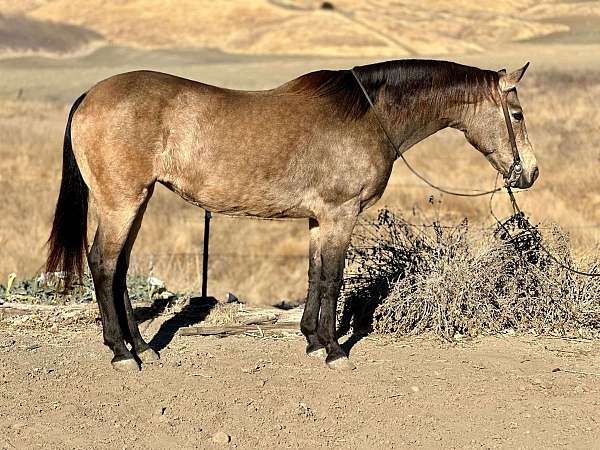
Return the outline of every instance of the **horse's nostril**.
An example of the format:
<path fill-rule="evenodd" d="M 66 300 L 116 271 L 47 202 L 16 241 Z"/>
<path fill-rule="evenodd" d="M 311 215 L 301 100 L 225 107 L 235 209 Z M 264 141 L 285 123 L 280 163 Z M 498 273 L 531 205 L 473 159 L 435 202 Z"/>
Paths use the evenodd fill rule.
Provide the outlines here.
<path fill-rule="evenodd" d="M 539 175 L 539 169 L 540 168 L 536 167 L 533 172 L 532 175 L 532 183 L 535 182 Z"/>

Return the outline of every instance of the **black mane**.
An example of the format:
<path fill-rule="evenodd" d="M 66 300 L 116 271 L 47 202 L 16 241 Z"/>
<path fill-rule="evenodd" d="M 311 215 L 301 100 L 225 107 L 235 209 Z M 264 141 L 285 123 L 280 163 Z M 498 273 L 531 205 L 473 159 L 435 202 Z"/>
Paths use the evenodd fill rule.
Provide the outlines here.
<path fill-rule="evenodd" d="M 354 70 L 374 103 L 382 94 L 389 98 L 396 107 L 405 108 L 415 114 L 437 112 L 441 112 L 452 106 L 473 104 L 485 98 L 492 98 L 498 83 L 498 74 L 494 71 L 486 70 L 445 61 L 408 59 L 383 62 L 369 65 L 355 67 Z M 339 108 L 344 117 L 355 120 L 360 118 L 368 111 L 370 106 L 368 102 L 350 70 L 341 70 L 337 71 L 323 70 L 304 75 L 294 80 L 292 90 L 318 97 L 331 97 Z"/>

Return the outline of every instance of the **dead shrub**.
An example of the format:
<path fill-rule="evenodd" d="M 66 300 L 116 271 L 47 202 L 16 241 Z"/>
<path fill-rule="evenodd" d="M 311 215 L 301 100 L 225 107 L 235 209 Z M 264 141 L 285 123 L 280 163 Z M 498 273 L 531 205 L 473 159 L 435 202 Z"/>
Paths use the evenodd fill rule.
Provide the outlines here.
<path fill-rule="evenodd" d="M 451 339 L 457 334 L 473 336 L 484 333 L 495 333 L 511 330 L 563 335 L 597 336 L 600 329 L 600 279 L 573 274 L 553 261 L 539 246 L 540 241 L 564 264 L 573 265 L 568 236 L 556 225 L 523 230 L 525 217 L 515 216 L 496 229 L 472 229 L 466 219 L 457 225 L 442 225 L 438 222 L 424 225 L 412 224 L 388 210 L 381 210 L 376 220 L 362 224 L 350 248 L 343 292 L 344 301 L 341 316 L 341 331 L 346 332 L 352 324 L 355 333 L 374 332 L 407 335 L 432 331 L 444 338 Z M 579 261 L 587 271 L 597 271 L 599 260 L 596 256 L 587 262 Z"/>

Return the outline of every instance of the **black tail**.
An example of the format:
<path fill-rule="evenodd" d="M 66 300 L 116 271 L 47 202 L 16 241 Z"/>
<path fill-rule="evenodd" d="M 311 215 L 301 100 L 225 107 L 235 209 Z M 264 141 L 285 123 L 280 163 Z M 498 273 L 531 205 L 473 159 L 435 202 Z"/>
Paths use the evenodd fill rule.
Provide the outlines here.
<path fill-rule="evenodd" d="M 83 93 L 74 103 L 69 114 L 64 137 L 62 179 L 51 232 L 48 242 L 49 250 L 46 266 L 47 272 L 65 272 L 65 284 L 68 288 L 75 275 L 80 279 L 84 269 L 85 252 L 87 248 L 87 222 L 88 200 L 88 188 L 84 182 L 74 156 L 71 140 L 71 124 L 73 115 L 87 94 Z"/>

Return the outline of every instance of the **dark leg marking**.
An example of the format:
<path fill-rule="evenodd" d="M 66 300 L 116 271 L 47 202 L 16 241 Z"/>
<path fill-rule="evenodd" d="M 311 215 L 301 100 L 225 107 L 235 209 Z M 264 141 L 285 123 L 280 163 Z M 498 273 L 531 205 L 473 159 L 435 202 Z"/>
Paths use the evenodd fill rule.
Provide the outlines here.
<path fill-rule="evenodd" d="M 357 213 L 338 214 L 334 219 L 321 224 L 321 258 L 322 262 L 320 282 L 321 302 L 321 310 L 318 324 L 317 333 L 319 340 L 326 347 L 327 353 L 326 361 L 330 368 L 344 370 L 350 370 L 354 368 L 353 364 L 348 360 L 347 356 L 338 343 L 336 329 L 336 315 L 337 303 L 343 278 L 344 263 L 346 252 L 356 220 Z"/>
<path fill-rule="evenodd" d="M 117 304 L 117 310 L 119 313 L 121 325 L 126 339 L 130 344 L 140 360 L 144 363 L 150 363 L 158 360 L 159 356 L 157 352 L 151 348 L 142 337 L 135 319 L 133 310 L 126 285 L 126 277 L 129 265 L 131 251 L 138 234 L 145 211 L 149 200 L 153 192 L 153 185 L 148 189 L 148 193 L 135 218 L 131 226 L 126 242 L 119 259 L 118 273 L 119 277 L 119 290 L 114 297 Z"/>
<path fill-rule="evenodd" d="M 301 321 L 301 330 L 306 338 L 308 343 L 306 351 L 309 356 L 325 357 L 325 351 L 324 346 L 319 340 L 316 333 L 321 302 L 320 293 L 321 259 L 319 232 L 319 227 L 318 222 L 314 219 L 309 219 L 309 231 L 310 235 L 309 256 L 309 273 L 308 271 L 309 284 L 307 298 L 303 315 Z"/>
<path fill-rule="evenodd" d="M 113 233 L 110 226 L 105 219 L 102 219 L 97 229 L 95 239 L 89 254 L 89 263 L 94 283 L 97 300 L 103 325 L 103 332 L 104 342 L 112 351 L 114 355 L 111 362 L 115 369 L 125 371 L 138 370 L 139 366 L 135 360 L 133 355 L 126 346 L 125 339 L 113 297 L 118 283 L 115 278 L 118 260 L 125 237 L 119 243 L 119 236 L 124 233 Z"/>

